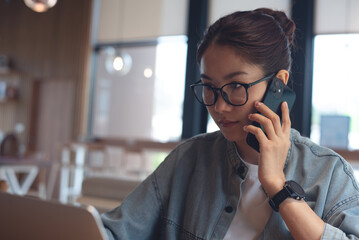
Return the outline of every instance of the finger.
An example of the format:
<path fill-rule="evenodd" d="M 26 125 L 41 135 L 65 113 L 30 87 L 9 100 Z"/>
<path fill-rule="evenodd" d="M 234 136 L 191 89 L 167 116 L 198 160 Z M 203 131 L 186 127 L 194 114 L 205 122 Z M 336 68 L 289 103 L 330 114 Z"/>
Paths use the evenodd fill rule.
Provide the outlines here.
<path fill-rule="evenodd" d="M 276 134 L 281 134 L 282 132 L 282 128 L 280 118 L 276 113 L 267 106 L 264 104 L 260 102 L 256 102 L 255 105 L 256 109 L 266 117 L 271 120 L 274 130 Z"/>
<path fill-rule="evenodd" d="M 265 144 L 265 143 L 268 139 L 264 132 L 263 133 L 262 129 L 253 125 L 248 125 L 243 127 L 244 131 L 252 133 L 256 138 L 258 141 L 260 145 Z"/>
<path fill-rule="evenodd" d="M 250 114 L 248 117 L 250 120 L 258 123 L 263 126 L 264 130 L 267 135 L 269 139 L 273 139 L 276 135 L 273 125 L 271 120 L 264 116 L 258 113 L 254 113 L 256 114 Z"/>
<path fill-rule="evenodd" d="M 291 124 L 291 122 L 289 114 L 289 110 L 287 102 L 283 102 L 281 106 L 282 116 L 282 124 L 283 132 L 287 134 L 290 132 Z"/>

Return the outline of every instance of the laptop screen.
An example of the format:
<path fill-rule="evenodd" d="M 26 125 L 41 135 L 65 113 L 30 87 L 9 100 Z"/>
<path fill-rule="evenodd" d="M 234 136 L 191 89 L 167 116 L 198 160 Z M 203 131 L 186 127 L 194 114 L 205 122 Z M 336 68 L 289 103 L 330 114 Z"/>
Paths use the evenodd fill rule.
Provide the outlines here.
<path fill-rule="evenodd" d="M 62 239 L 73 240 L 83 239 L 94 240 L 105 240 L 107 238 L 98 213 L 92 206 L 85 206 L 65 205 L 58 202 L 41 200 L 29 197 L 25 197 L 2 192 L 0 192 L 0 239 L 35 239 L 40 240 L 45 239 L 64 240 Z"/>

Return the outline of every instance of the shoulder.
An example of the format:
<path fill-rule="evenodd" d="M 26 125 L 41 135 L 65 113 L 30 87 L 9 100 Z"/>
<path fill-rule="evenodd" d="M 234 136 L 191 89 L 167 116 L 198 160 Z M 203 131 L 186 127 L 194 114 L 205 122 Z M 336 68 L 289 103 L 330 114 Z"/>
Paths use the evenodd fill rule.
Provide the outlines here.
<path fill-rule="evenodd" d="M 315 157 L 333 157 L 339 160 L 343 160 L 343 158 L 338 154 L 334 151 L 326 147 L 321 146 L 315 143 L 307 137 L 301 136 L 299 132 L 297 130 L 293 129 L 291 131 L 291 138 L 290 136 L 291 143 L 291 147 L 290 151 L 293 151 L 294 154 L 302 154 L 311 155 Z"/>
<path fill-rule="evenodd" d="M 340 155 L 331 149 L 319 145 L 310 140 L 309 138 L 301 136 L 299 132 L 293 129 L 292 128 L 291 135 L 291 145 L 288 156 L 287 163 L 291 168 L 296 169 L 302 169 L 301 173 L 306 172 L 307 177 L 309 176 L 315 178 L 315 176 L 325 178 L 324 175 L 331 179 L 335 178 L 337 180 L 341 179 L 352 183 L 355 189 L 359 190 L 354 174 L 353 170 L 350 164 Z"/>

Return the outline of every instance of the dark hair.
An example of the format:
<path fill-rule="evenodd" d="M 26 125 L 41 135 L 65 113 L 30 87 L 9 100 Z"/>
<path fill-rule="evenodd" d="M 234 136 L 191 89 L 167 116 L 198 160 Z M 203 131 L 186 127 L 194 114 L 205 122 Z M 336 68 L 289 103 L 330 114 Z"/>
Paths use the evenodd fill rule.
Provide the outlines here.
<path fill-rule="evenodd" d="M 208 28 L 204 35 L 203 39 L 200 43 L 197 50 L 197 62 L 200 63 L 202 57 L 207 48 L 213 43 L 232 47 L 236 52 L 250 63 L 260 65 L 265 74 L 276 72 L 282 69 L 290 71 L 292 60 L 291 53 L 294 43 L 294 32 L 296 27 L 294 22 L 286 16 L 285 12 L 272 10 L 265 8 L 261 8 L 251 11 L 238 11 L 223 17 L 218 20 Z"/>

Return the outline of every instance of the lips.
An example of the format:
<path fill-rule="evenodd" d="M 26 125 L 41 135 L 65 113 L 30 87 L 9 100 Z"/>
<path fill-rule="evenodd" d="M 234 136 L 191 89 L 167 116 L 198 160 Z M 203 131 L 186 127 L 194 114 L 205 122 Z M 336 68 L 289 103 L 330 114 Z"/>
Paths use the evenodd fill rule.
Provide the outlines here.
<path fill-rule="evenodd" d="M 223 127 L 228 128 L 233 126 L 239 123 L 239 121 L 222 120 L 219 120 L 219 125 Z"/>

